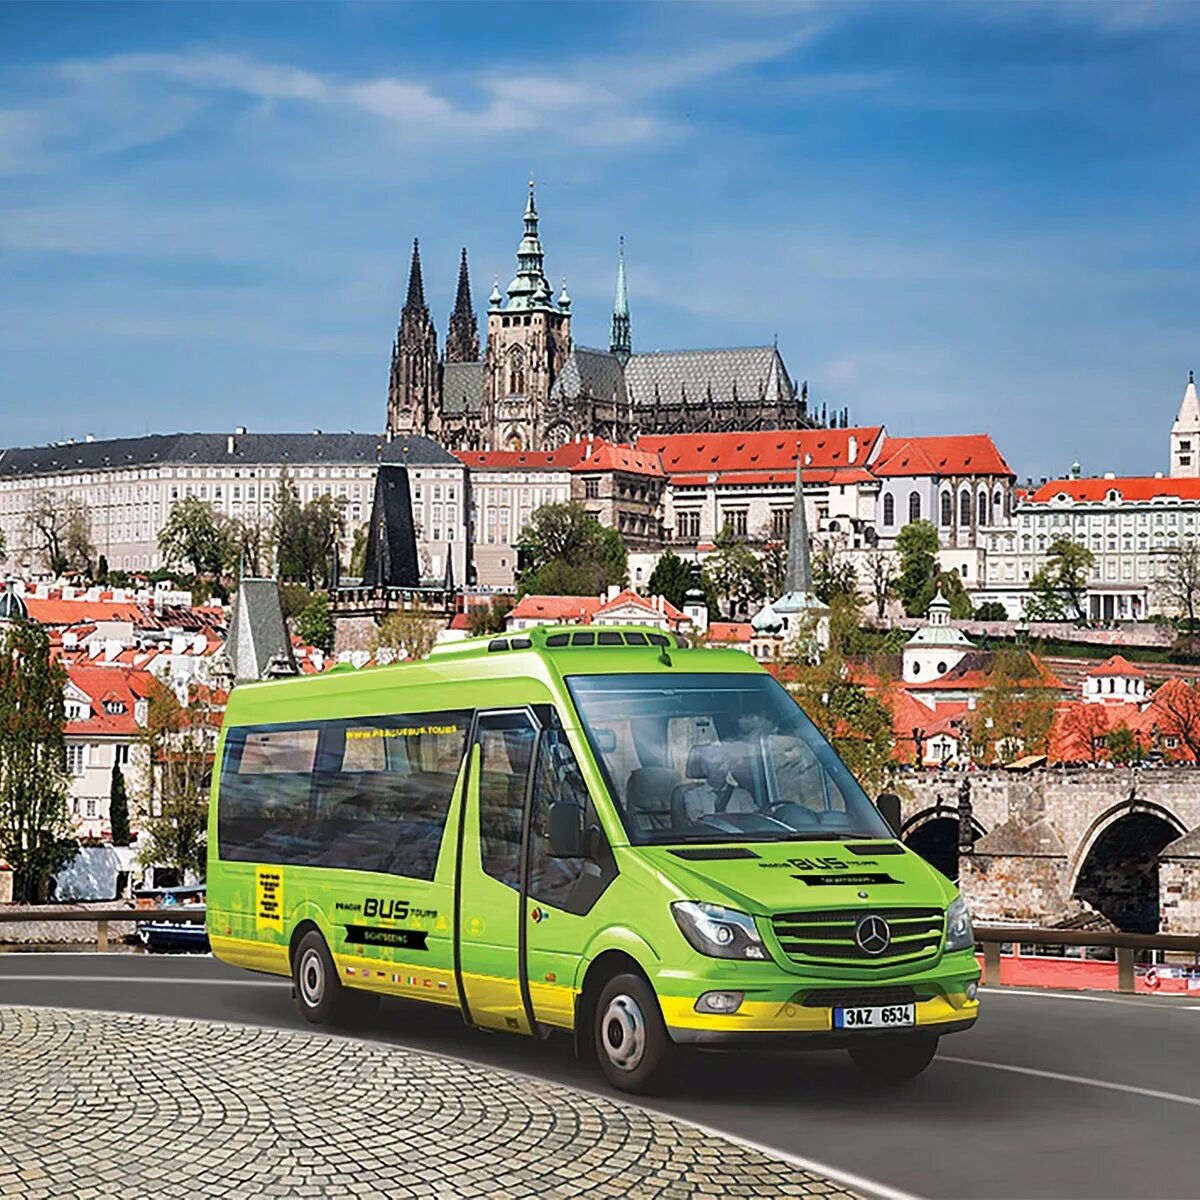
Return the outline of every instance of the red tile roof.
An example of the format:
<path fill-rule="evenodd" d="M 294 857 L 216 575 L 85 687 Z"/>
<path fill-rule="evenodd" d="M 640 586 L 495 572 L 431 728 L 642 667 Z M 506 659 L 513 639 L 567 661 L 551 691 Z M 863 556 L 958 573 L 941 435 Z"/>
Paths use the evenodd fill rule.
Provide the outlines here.
<path fill-rule="evenodd" d="M 1145 677 L 1146 672 L 1119 654 L 1115 654 L 1086 673 L 1089 677 L 1106 676 L 1118 676 Z"/>
<path fill-rule="evenodd" d="M 135 716 L 137 700 L 148 697 L 157 683 L 147 671 L 110 666 L 88 666 L 73 663 L 66 668 L 70 682 L 91 700 L 91 714 L 83 720 L 66 722 L 64 731 L 67 736 L 111 736 L 134 737 L 138 731 Z M 107 702 L 119 704 L 123 711 L 119 713 L 109 713 L 104 709 Z"/>
<path fill-rule="evenodd" d="M 711 643 L 719 643 L 732 644 L 749 643 L 753 634 L 753 626 L 747 622 L 711 622 L 706 633 L 707 640 Z"/>
<path fill-rule="evenodd" d="M 1120 477 L 1052 480 L 1037 487 L 1028 498 L 1033 502 L 1049 502 L 1064 494 L 1076 502 L 1090 502 L 1103 501 L 1110 491 L 1117 491 L 1124 501 L 1145 502 L 1160 498 L 1174 498 L 1184 500 L 1200 500 L 1200 478 Z"/>
<path fill-rule="evenodd" d="M 660 614 L 666 617 L 667 621 L 672 624 L 677 624 L 685 620 L 685 614 L 664 598 L 661 598 L 662 608 L 658 607 L 658 598 L 644 597 L 627 588 L 611 599 L 603 601 L 592 613 L 593 617 L 624 606 L 632 606 L 644 609 L 649 613 Z"/>
<path fill-rule="evenodd" d="M 500 450 L 478 451 L 454 451 L 456 456 L 470 469 L 518 469 L 541 470 L 552 469 L 569 470 L 585 458 L 597 443 L 570 442 L 551 451 L 522 451 Z"/>
<path fill-rule="evenodd" d="M 628 445 L 598 441 L 591 444 L 584 459 L 570 469 L 577 471 L 614 471 L 660 477 L 665 474 L 658 453 L 640 446 L 636 448 Z"/>
<path fill-rule="evenodd" d="M 141 625 L 145 620 L 145 614 L 137 604 L 99 600 L 48 598 L 39 598 L 27 594 L 24 598 L 31 618 L 43 625 L 68 626 L 81 622 L 116 621 L 125 621 Z"/>
<path fill-rule="evenodd" d="M 520 599 L 508 615 L 508 619 L 537 619 L 585 622 L 603 603 L 598 597 L 551 595 L 527 595 Z"/>
<path fill-rule="evenodd" d="M 900 438 L 886 438 L 874 469 L 875 474 L 881 476 L 940 476 L 953 475 L 1014 477 L 1013 473 L 988 434 Z"/>

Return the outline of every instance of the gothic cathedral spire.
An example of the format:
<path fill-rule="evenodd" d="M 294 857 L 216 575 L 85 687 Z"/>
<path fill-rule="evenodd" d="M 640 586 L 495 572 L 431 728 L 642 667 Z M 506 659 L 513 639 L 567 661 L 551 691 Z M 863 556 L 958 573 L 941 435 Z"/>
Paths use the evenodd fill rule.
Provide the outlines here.
<path fill-rule="evenodd" d="M 610 338 L 610 352 L 617 356 L 623 367 L 627 364 L 632 352 L 630 319 L 628 301 L 623 236 L 619 243 L 618 271 Z"/>
<path fill-rule="evenodd" d="M 437 335 L 425 302 L 418 241 L 414 239 L 407 295 L 393 347 L 389 387 L 387 431 L 390 437 L 400 433 L 430 434 L 436 432 L 438 413 L 438 371 Z"/>
<path fill-rule="evenodd" d="M 471 298 L 466 247 L 462 248 L 455 305 L 449 320 L 445 349 L 445 362 L 478 362 L 480 358 L 480 346 L 478 326 Z"/>

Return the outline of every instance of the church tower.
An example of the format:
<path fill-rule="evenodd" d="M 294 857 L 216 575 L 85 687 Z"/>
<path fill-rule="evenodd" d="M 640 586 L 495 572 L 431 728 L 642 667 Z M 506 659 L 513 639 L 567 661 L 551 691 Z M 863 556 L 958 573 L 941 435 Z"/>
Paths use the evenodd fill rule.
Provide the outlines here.
<path fill-rule="evenodd" d="M 619 359 L 623 368 L 627 365 L 632 353 L 630 316 L 629 312 L 624 253 L 623 236 L 619 243 L 619 251 L 617 280 L 610 336 L 610 352 Z"/>
<path fill-rule="evenodd" d="M 478 362 L 480 358 L 480 344 L 478 326 L 471 299 L 466 247 L 462 249 L 455 305 L 449 320 L 444 357 L 447 363 L 464 362 Z"/>
<path fill-rule="evenodd" d="M 1189 380 L 1183 396 L 1178 414 L 1171 431 L 1170 476 L 1176 478 L 1200 478 L 1200 406 L 1193 372 L 1189 371 Z"/>
<path fill-rule="evenodd" d="M 391 436 L 402 433 L 428 434 L 437 433 L 439 414 L 437 334 L 425 301 L 418 241 L 414 239 L 407 295 L 393 348 L 389 388 L 387 432 Z"/>
<path fill-rule="evenodd" d="M 544 255 L 539 237 L 534 185 L 531 179 L 524 219 L 524 234 L 517 250 L 518 269 L 503 298 L 496 286 L 489 300 L 484 381 L 485 435 L 493 449 L 529 450 L 542 448 L 546 410 L 550 389 L 570 354 L 570 301 L 564 292 L 556 301 L 544 272 Z"/>

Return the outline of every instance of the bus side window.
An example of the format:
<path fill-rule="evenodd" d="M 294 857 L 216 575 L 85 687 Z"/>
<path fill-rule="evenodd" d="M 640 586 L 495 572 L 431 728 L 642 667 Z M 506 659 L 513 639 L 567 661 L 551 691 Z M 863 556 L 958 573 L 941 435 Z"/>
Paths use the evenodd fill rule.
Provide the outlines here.
<path fill-rule="evenodd" d="M 536 733 L 528 714 L 522 713 L 481 714 L 477 726 L 477 743 L 480 747 L 479 810 L 481 864 L 486 873 L 516 890 L 520 884 L 520 860 L 524 803 Z"/>
<path fill-rule="evenodd" d="M 589 911 L 616 873 L 613 856 L 601 828 L 572 748 L 561 728 L 551 728 L 543 731 L 539 748 L 531 810 L 529 895 L 538 901 L 580 915 Z M 552 856 L 549 838 L 549 812 L 554 803 L 569 803 L 581 808 L 581 825 L 588 830 L 589 859 Z"/>

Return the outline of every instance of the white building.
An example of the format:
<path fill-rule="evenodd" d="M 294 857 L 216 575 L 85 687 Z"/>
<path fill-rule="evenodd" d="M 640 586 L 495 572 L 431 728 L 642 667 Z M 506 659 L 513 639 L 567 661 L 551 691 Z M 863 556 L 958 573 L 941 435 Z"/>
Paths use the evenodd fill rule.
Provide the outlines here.
<path fill-rule="evenodd" d="M 444 576 L 448 543 L 453 549 L 455 579 L 467 579 L 467 475 L 461 463 L 429 439 L 414 436 L 388 441 L 380 435 L 347 433 L 255 434 L 239 429 L 230 434 L 171 434 L 101 441 L 91 439 L 42 447 L 0 450 L 0 526 L 6 538 L 11 569 L 27 578 L 44 570 L 39 548 L 27 529 L 26 517 L 43 497 L 59 508 L 71 499 L 87 507 L 92 542 L 114 571 L 147 572 L 162 566 L 157 538 L 174 504 L 191 495 L 210 503 L 219 514 L 268 527 L 282 478 L 290 478 L 303 504 L 323 495 L 344 503 L 347 531 L 343 555 L 348 555 L 354 531 L 369 518 L 377 462 L 407 464 L 422 572 L 435 579 Z"/>

